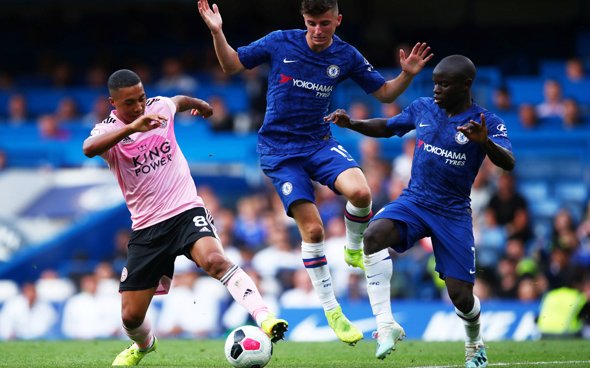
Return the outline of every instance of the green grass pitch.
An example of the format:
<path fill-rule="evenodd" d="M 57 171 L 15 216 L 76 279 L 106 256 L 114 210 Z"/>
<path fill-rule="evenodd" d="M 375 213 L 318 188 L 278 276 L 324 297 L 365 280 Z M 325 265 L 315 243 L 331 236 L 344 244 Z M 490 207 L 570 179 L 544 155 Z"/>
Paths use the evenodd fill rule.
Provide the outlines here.
<path fill-rule="evenodd" d="M 412 340 L 400 342 L 397 350 L 383 361 L 374 358 L 375 343 L 371 341 L 362 341 L 354 348 L 339 342 L 303 343 L 282 341 L 275 345 L 273 358 L 267 367 L 273 368 L 288 367 L 327 367 L 331 368 L 350 367 L 401 367 L 458 368 L 463 367 L 463 344 L 459 342 L 427 342 Z M 0 367 L 109 367 L 116 355 L 127 346 L 128 342 L 124 340 L 100 340 L 96 341 L 8 341 L 0 342 Z M 486 343 L 490 367 L 510 367 L 525 368 L 590 367 L 590 340 L 560 340 L 558 341 L 529 341 L 521 342 L 507 341 Z M 147 367 L 176 367 L 225 368 L 230 367 L 225 359 L 222 340 L 172 340 L 160 339 L 158 351 L 148 355 L 139 365 Z"/>

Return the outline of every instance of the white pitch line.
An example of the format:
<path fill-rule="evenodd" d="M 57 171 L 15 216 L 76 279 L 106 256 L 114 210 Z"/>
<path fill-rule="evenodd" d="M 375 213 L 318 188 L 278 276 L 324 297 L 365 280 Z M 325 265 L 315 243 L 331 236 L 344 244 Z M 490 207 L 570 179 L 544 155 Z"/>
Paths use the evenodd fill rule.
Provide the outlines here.
<path fill-rule="evenodd" d="M 576 361 L 562 361 L 540 362 L 531 362 L 505 363 L 501 362 L 497 363 L 489 363 L 488 366 L 505 366 L 528 365 L 546 365 L 569 364 L 586 364 L 590 363 L 590 360 L 580 360 Z M 446 365 L 444 366 L 432 366 L 412 367 L 415 368 L 458 368 L 465 367 L 462 365 Z"/>

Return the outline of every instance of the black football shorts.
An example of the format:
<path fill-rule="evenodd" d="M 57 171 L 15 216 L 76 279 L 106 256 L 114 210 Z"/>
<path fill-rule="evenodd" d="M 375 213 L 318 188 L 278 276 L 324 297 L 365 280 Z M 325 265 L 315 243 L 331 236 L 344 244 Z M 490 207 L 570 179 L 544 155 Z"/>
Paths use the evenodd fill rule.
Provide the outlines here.
<path fill-rule="evenodd" d="M 199 239 L 206 236 L 218 238 L 212 217 L 207 209 L 203 207 L 196 207 L 152 226 L 132 232 L 128 245 L 128 251 L 126 265 L 121 273 L 119 291 L 143 290 L 158 286 L 156 294 L 167 294 L 174 272 L 174 264 L 176 257 L 183 254 L 191 260 L 190 251 L 191 247 Z"/>

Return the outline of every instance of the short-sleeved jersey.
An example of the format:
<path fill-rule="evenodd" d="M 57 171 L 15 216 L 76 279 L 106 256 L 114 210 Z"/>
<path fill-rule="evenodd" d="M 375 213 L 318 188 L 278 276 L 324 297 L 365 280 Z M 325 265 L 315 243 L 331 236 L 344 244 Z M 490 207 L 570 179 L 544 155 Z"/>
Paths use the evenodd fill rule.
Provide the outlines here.
<path fill-rule="evenodd" d="M 197 194 L 195 184 L 192 178 L 188 164 L 177 143 L 174 131 L 174 115 L 177 108 L 170 98 L 164 97 L 155 97 L 147 100 L 145 114 L 159 114 L 168 118 L 167 122 L 160 127 L 147 132 L 138 132 L 124 138 L 117 144 L 100 156 L 105 159 L 116 178 L 124 196 L 127 206 L 131 213 L 132 225 L 133 230 L 145 228 L 163 221 L 194 207 L 204 206 L 202 199 Z M 126 125 L 118 118 L 115 110 L 111 112 L 109 117 L 96 125 L 90 135 L 95 136 L 122 128 Z"/>
<path fill-rule="evenodd" d="M 507 134 L 506 126 L 501 118 L 474 103 L 467 111 L 449 118 L 444 111 L 434 102 L 433 98 L 418 98 L 399 114 L 389 119 L 387 123 L 389 128 L 394 130 L 396 135 L 401 136 L 412 130 L 416 130 L 416 144 L 413 159 L 410 183 L 402 194 L 414 203 L 427 207 L 444 214 L 458 218 L 471 215 L 470 204 L 470 193 L 473 182 L 485 157 L 485 153 L 480 144 L 468 140 L 466 136 L 456 130 L 458 126 L 466 124 L 471 120 L 480 122 L 480 114 L 484 113 L 489 137 L 493 142 L 511 151 L 512 147 Z"/>
<path fill-rule="evenodd" d="M 326 49 L 320 52 L 312 51 L 306 41 L 306 30 L 288 30 L 273 32 L 254 42 L 237 50 L 241 63 L 247 68 L 252 68 L 263 63 L 269 63 L 270 67 L 268 79 L 267 104 L 263 125 L 259 131 L 258 153 L 280 154 L 301 153 L 315 150 L 325 143 L 331 135 L 329 122 L 324 122 L 323 117 L 327 115 L 332 94 L 336 86 L 345 79 L 351 78 L 367 93 L 373 93 L 385 83 L 384 79 L 356 49 L 336 36 L 333 37 L 333 43 Z"/>

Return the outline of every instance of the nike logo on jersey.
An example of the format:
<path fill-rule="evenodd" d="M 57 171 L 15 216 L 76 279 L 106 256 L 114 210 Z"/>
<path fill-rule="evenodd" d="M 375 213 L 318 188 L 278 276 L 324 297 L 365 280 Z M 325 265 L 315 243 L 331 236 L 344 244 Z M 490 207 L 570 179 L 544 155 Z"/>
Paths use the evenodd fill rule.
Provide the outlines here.
<path fill-rule="evenodd" d="M 290 60 L 286 58 L 283 59 L 283 63 L 285 63 L 285 64 L 298 62 L 298 60 Z"/>
<path fill-rule="evenodd" d="M 469 273 L 471 274 L 475 274 L 477 272 L 475 270 L 471 269 L 469 269 Z"/>
<path fill-rule="evenodd" d="M 419 127 L 425 127 L 430 126 L 430 124 L 419 123 Z"/>

